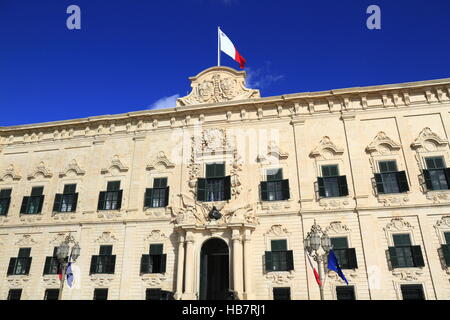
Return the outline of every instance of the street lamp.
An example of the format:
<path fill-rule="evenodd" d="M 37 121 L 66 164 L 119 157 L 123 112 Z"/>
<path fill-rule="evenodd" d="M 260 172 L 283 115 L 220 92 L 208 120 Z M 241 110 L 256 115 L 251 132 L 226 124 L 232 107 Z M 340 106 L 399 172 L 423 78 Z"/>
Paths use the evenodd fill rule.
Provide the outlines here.
<path fill-rule="evenodd" d="M 319 285 L 320 293 L 321 300 L 324 300 L 324 288 L 323 288 L 325 277 L 325 263 L 327 260 L 328 254 L 332 247 L 331 241 L 328 235 L 323 231 L 319 225 L 314 220 L 314 224 L 311 228 L 311 230 L 304 241 L 306 251 L 309 256 L 315 260 L 318 264 L 318 268 L 319 278 L 322 285 Z"/>
<path fill-rule="evenodd" d="M 69 262 L 69 259 L 75 262 L 79 256 L 81 248 L 74 238 L 71 234 L 68 234 L 62 243 L 57 247 L 56 256 L 60 265 L 62 269 L 62 277 L 60 281 L 60 288 L 59 293 L 58 300 L 62 300 L 62 294 L 64 286 L 66 273 L 66 269 Z M 70 248 L 70 244 L 73 244 L 70 256 L 69 255 Z"/>

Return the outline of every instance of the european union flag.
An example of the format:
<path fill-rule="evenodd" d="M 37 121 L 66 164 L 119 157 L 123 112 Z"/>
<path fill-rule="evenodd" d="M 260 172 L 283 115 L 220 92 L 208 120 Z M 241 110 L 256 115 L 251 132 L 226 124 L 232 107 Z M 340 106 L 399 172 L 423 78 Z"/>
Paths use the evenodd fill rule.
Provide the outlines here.
<path fill-rule="evenodd" d="M 348 282 L 340 267 L 339 263 L 335 255 L 333 250 L 330 250 L 328 257 L 328 269 L 331 270 L 335 271 L 340 277 L 342 279 L 345 281 L 348 286 Z"/>

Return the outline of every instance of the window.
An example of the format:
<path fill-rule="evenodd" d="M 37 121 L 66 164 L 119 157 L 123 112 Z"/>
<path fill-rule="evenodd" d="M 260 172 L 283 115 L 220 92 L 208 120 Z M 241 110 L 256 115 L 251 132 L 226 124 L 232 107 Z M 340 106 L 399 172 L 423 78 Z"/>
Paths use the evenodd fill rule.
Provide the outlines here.
<path fill-rule="evenodd" d="M 9 208 L 11 199 L 11 195 L 12 189 L 4 189 L 0 190 L 0 215 L 7 215 Z"/>
<path fill-rule="evenodd" d="M 336 296 L 337 300 L 356 300 L 354 288 L 353 286 L 337 286 L 336 289 Z"/>
<path fill-rule="evenodd" d="M 77 203 L 78 197 L 78 193 L 76 193 L 76 184 L 68 184 L 64 186 L 63 194 L 56 194 L 55 196 L 55 200 L 53 210 L 53 212 L 75 212 L 76 210 Z"/>
<path fill-rule="evenodd" d="M 146 289 L 146 300 L 173 300 L 172 293 L 173 292 L 165 291 L 164 291 L 160 289 L 152 289 L 148 288 L 150 289 Z"/>
<path fill-rule="evenodd" d="M 378 161 L 379 169 L 380 173 L 375 174 L 375 180 L 378 194 L 382 194 L 401 193 L 409 191 L 409 187 L 405 171 L 398 171 L 397 164 L 395 160 L 389 160 L 385 161 Z"/>
<path fill-rule="evenodd" d="M 426 157 L 425 160 L 427 168 L 426 170 L 423 170 L 423 174 L 428 191 L 429 190 L 445 190 L 450 188 L 450 168 L 445 168 L 445 165 L 443 157 Z"/>
<path fill-rule="evenodd" d="M 271 240 L 271 251 L 266 251 L 265 256 L 266 272 L 279 271 L 289 271 L 294 269 L 293 258 L 293 250 L 287 250 L 287 240 Z"/>
<path fill-rule="evenodd" d="M 290 289 L 291 288 L 273 288 L 273 300 L 291 300 Z"/>
<path fill-rule="evenodd" d="M 407 234 L 394 234 L 393 237 L 394 247 L 389 247 L 389 253 L 391 261 L 392 268 L 413 267 L 424 267 L 424 262 L 420 246 L 413 246 L 411 243 L 410 235 L 406 233 Z"/>
<path fill-rule="evenodd" d="M 318 182 L 319 196 L 324 198 L 331 197 L 339 197 L 348 195 L 348 189 L 346 176 L 339 176 L 338 165 L 325 165 L 321 166 L 322 172 L 322 177 L 318 177 Z"/>
<path fill-rule="evenodd" d="M 141 267 L 140 274 L 153 273 L 166 273 L 166 254 L 163 254 L 163 244 L 151 244 L 150 246 L 149 255 L 142 255 L 141 262 Z"/>
<path fill-rule="evenodd" d="M 20 248 L 19 250 L 18 257 L 11 258 L 10 261 L 7 273 L 8 277 L 10 275 L 24 275 L 29 274 L 32 258 L 30 257 L 31 249 L 32 248 Z"/>
<path fill-rule="evenodd" d="M 347 237 L 336 237 L 330 239 L 333 247 L 333 250 L 340 265 L 341 269 L 354 269 L 358 268 L 357 263 L 356 257 L 356 253 L 354 248 L 348 248 L 348 241 Z"/>
<path fill-rule="evenodd" d="M 225 163 L 211 163 L 206 165 L 206 178 L 199 178 L 197 182 L 197 200 L 202 201 L 209 202 L 230 200 L 231 196 L 231 183 L 230 176 L 225 176 Z"/>
<path fill-rule="evenodd" d="M 165 207 L 168 205 L 169 189 L 167 185 L 167 178 L 155 178 L 153 184 L 153 188 L 146 189 L 145 200 L 144 207 L 150 207 L 154 208 L 159 207 Z"/>
<path fill-rule="evenodd" d="M 108 296 L 108 289 L 102 289 L 98 288 L 94 290 L 94 296 L 93 300 L 107 300 Z"/>
<path fill-rule="evenodd" d="M 450 267 L 450 232 L 444 232 L 444 234 L 445 244 L 442 244 L 441 247 L 442 252 L 444 260 L 444 263 L 446 267 Z"/>
<path fill-rule="evenodd" d="M 20 213 L 23 214 L 36 214 L 41 213 L 44 199 L 43 191 L 44 187 L 33 187 L 31 192 L 31 196 L 28 196 L 24 197 L 22 203 Z"/>
<path fill-rule="evenodd" d="M 58 274 L 59 268 L 59 263 L 56 255 L 57 249 L 57 247 L 55 247 L 53 251 L 53 255 L 51 256 L 47 256 L 45 262 L 43 274 L 46 275 Z"/>
<path fill-rule="evenodd" d="M 8 297 L 7 300 L 19 300 L 21 299 L 22 289 L 10 289 L 8 293 Z"/>
<path fill-rule="evenodd" d="M 45 295 L 44 300 L 58 300 L 59 296 L 59 289 L 48 289 L 45 291 Z"/>
<path fill-rule="evenodd" d="M 123 190 L 120 190 L 120 181 L 110 181 L 107 185 L 107 191 L 100 192 L 98 206 L 98 210 L 120 210 L 122 201 Z"/>
<path fill-rule="evenodd" d="M 261 182 L 261 199 L 264 201 L 275 201 L 288 200 L 290 197 L 289 184 L 289 180 L 283 180 L 283 176 L 282 169 L 268 169 L 266 173 L 267 177 L 267 181 Z"/>
<path fill-rule="evenodd" d="M 112 274 L 115 272 L 115 268 L 116 256 L 112 254 L 112 245 L 100 245 L 99 255 L 93 255 L 91 261 L 90 274 L 102 274 L 100 273 L 108 274 Z"/>
<path fill-rule="evenodd" d="M 401 285 L 401 289 L 403 298 L 403 300 L 425 300 L 425 298 L 422 285 L 410 284 L 406 285 Z"/>

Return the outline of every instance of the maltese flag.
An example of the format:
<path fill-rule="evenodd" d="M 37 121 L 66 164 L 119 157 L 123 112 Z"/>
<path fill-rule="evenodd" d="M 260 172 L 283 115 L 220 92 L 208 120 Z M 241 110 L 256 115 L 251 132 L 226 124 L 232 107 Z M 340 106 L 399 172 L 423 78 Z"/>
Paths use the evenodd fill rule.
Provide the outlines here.
<path fill-rule="evenodd" d="M 219 47 L 221 51 L 225 53 L 237 62 L 238 62 L 242 70 L 245 66 L 246 60 L 240 55 L 231 41 L 220 29 L 218 29 L 219 33 Z"/>

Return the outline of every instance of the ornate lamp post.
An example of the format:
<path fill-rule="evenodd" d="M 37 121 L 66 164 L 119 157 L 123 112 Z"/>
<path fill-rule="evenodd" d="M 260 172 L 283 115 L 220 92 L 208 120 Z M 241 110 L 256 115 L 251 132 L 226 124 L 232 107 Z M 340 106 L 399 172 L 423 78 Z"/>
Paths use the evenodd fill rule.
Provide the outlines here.
<path fill-rule="evenodd" d="M 329 251 L 332 249 L 331 241 L 328 235 L 323 231 L 319 225 L 318 226 L 315 220 L 313 225 L 310 232 L 309 231 L 306 238 L 304 241 L 306 250 L 308 255 L 316 261 L 318 265 L 319 278 L 322 285 L 319 285 L 320 293 L 321 300 L 324 300 L 324 288 L 323 288 L 325 277 L 325 263 L 326 263 Z"/>
<path fill-rule="evenodd" d="M 70 233 L 57 249 L 56 255 L 61 268 L 62 268 L 62 277 L 60 281 L 60 288 L 59 293 L 58 300 L 62 300 L 62 294 L 64 286 L 66 273 L 66 268 L 69 262 L 69 259 L 75 262 L 79 256 L 81 248 L 74 238 Z M 69 257 L 70 244 L 72 245 L 71 253 Z"/>

